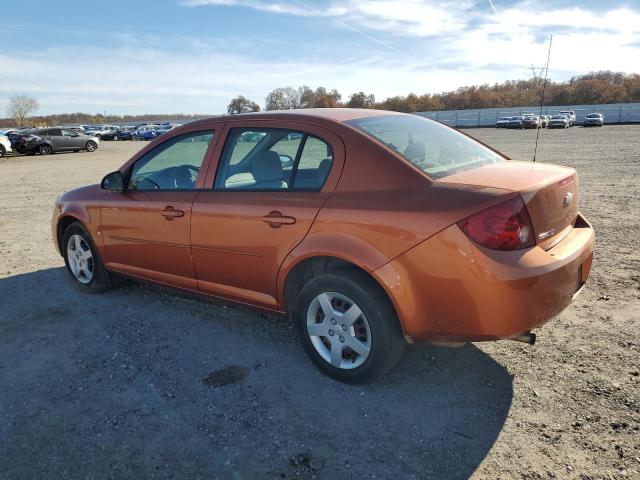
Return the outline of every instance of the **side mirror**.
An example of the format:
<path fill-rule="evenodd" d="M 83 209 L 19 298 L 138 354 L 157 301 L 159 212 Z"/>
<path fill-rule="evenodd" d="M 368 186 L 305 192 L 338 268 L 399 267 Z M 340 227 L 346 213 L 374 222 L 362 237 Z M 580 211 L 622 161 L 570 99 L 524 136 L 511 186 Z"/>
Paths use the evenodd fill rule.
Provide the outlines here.
<path fill-rule="evenodd" d="M 279 155 L 280 160 L 283 168 L 292 167 L 294 163 L 294 162 L 293 158 L 287 155 Z"/>
<path fill-rule="evenodd" d="M 101 189 L 108 190 L 118 192 L 122 192 L 124 189 L 124 178 L 123 174 L 119 171 L 115 171 L 106 175 L 103 179 L 101 183 Z"/>

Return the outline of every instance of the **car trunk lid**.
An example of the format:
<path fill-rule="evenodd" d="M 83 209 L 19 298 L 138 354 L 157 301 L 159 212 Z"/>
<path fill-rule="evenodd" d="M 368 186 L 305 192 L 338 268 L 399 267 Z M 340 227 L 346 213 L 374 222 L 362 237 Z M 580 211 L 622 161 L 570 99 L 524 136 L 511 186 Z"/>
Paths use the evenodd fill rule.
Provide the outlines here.
<path fill-rule="evenodd" d="M 518 192 L 524 200 L 533 225 L 537 244 L 545 249 L 550 249 L 571 231 L 578 213 L 578 181 L 576 171 L 571 168 L 541 163 L 506 161 L 476 169 L 460 172 L 444 178 L 438 182 L 474 185 L 504 189 Z"/>

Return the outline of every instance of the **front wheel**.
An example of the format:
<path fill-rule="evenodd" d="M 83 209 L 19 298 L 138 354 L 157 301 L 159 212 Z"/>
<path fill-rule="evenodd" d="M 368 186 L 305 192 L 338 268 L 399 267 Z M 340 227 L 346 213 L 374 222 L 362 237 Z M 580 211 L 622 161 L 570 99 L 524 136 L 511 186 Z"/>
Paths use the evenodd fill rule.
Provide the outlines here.
<path fill-rule="evenodd" d="M 97 251 L 88 233 L 80 223 L 74 223 L 65 230 L 63 237 L 62 246 L 63 254 L 67 271 L 70 277 L 72 284 L 81 291 L 89 293 L 99 293 L 109 289 L 111 285 L 109 274 L 104 267 Z"/>
<path fill-rule="evenodd" d="M 305 285 L 299 295 L 294 313 L 297 329 L 307 354 L 320 370 L 337 380 L 352 383 L 366 382 L 387 372 L 400 360 L 406 344 L 394 309 L 383 290 L 367 276 L 360 272 L 345 269 L 315 277 Z"/>
<path fill-rule="evenodd" d="M 0 145 L 0 158 L 1 158 L 6 154 L 6 150 L 4 146 L 2 145 Z"/>
<path fill-rule="evenodd" d="M 97 145 L 96 142 L 92 141 L 88 141 L 86 145 L 86 150 L 89 152 L 93 152 L 97 149 Z"/>

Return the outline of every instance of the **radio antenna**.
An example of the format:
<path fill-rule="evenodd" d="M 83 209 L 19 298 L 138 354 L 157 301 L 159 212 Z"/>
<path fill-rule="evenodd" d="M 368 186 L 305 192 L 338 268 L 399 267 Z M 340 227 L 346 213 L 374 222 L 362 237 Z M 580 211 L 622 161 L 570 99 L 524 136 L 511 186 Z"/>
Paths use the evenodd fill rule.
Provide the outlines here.
<path fill-rule="evenodd" d="M 545 74 L 542 93 L 540 105 L 539 117 L 540 115 L 541 117 L 543 108 L 546 88 L 547 84 L 547 79 L 549 62 L 552 42 L 553 35 L 551 34 L 549 44 L 547 61 L 545 69 Z M 539 137 L 540 132 L 541 128 L 537 128 L 536 141 L 534 150 L 533 161 L 534 162 L 536 161 L 536 157 Z"/>

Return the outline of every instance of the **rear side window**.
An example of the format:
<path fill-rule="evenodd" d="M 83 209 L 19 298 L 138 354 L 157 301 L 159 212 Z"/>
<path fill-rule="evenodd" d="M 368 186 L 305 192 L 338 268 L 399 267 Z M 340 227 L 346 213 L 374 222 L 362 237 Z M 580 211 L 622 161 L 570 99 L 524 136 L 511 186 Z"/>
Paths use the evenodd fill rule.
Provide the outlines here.
<path fill-rule="evenodd" d="M 323 141 L 315 137 L 309 136 L 306 140 L 298 165 L 293 186 L 295 190 L 318 190 L 322 188 L 327 178 L 333 162 L 333 153 L 329 145 Z"/>
<path fill-rule="evenodd" d="M 303 132 L 281 129 L 258 129 L 236 128 L 230 130 L 219 165 L 214 186 L 215 190 L 292 191 L 317 191 L 321 189 L 331 168 L 333 157 L 331 147 L 322 140 Z"/>
<path fill-rule="evenodd" d="M 437 122 L 415 115 L 390 115 L 386 116 L 369 117 L 347 121 L 346 123 L 360 130 L 397 153 L 433 179 L 439 179 L 465 170 L 469 170 L 504 161 L 504 158 L 483 145 L 460 133 Z"/>

